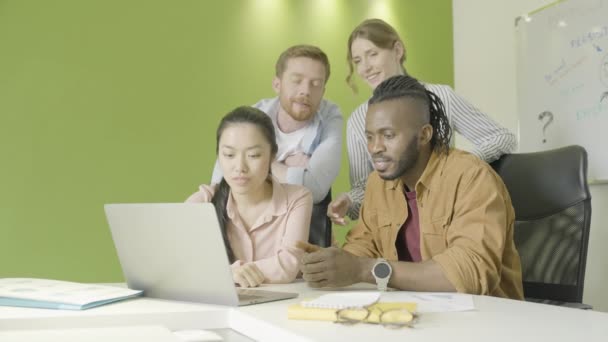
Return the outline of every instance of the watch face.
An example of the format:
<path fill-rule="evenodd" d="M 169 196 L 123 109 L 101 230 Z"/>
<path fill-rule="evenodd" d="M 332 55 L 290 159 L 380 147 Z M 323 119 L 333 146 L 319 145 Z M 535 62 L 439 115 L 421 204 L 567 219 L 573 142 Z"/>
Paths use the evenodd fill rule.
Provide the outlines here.
<path fill-rule="evenodd" d="M 379 278 L 386 278 L 389 276 L 390 272 L 390 270 L 389 265 L 388 265 L 385 263 L 378 263 L 374 268 L 374 274 Z"/>

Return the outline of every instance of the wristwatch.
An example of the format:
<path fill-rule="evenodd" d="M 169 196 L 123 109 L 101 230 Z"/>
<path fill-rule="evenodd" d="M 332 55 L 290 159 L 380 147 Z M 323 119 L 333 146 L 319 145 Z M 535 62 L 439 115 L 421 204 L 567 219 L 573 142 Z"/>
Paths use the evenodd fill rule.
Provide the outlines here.
<path fill-rule="evenodd" d="M 392 269 L 389 263 L 385 259 L 379 258 L 374 265 L 372 269 L 372 273 L 376 281 L 377 287 L 379 291 L 386 291 L 389 280 L 392 273 Z"/>

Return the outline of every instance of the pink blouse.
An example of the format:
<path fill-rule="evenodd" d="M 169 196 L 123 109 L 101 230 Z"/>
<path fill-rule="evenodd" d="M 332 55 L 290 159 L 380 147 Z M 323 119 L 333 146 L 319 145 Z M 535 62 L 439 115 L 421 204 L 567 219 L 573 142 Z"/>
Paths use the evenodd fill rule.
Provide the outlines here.
<path fill-rule="evenodd" d="M 248 231 L 242 223 L 231 193 L 230 193 L 227 204 L 227 233 L 229 242 L 237 261 L 233 263 L 232 268 L 234 269 L 246 263 L 254 262 L 265 276 L 264 283 L 289 283 L 295 279 L 299 271 L 299 261 L 304 253 L 294 245 L 298 240 L 308 241 L 312 207 L 312 195 L 308 189 L 300 185 L 283 184 L 273 177 L 272 182 L 273 190 L 271 203 L 260 215 Z M 216 187 L 201 184 L 199 191 L 190 196 L 185 202 L 210 202 Z"/>

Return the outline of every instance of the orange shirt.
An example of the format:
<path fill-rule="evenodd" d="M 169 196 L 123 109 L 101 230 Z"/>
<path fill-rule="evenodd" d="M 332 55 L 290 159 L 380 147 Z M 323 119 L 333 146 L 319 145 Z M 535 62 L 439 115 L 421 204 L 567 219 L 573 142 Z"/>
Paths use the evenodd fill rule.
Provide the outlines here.
<path fill-rule="evenodd" d="M 272 181 L 273 189 L 272 200 L 266 210 L 260 214 L 256 222 L 247 230 L 241 220 L 230 192 L 227 204 L 227 236 L 237 261 L 232 264 L 233 268 L 252 262 L 261 270 L 265 278 L 264 283 L 289 283 L 295 279 L 299 271 L 299 261 L 303 255 L 303 251 L 295 247 L 297 241 L 308 241 L 312 207 L 312 196 L 309 190 L 302 186 L 279 183 L 277 179 L 273 177 Z M 198 192 L 190 196 L 185 202 L 210 202 L 214 192 L 214 188 L 207 185 L 201 185 Z"/>
<path fill-rule="evenodd" d="M 426 168 L 415 187 L 419 213 L 420 233 L 420 244 L 422 260 L 432 259 L 441 266 L 447 278 L 459 292 L 523 299 L 523 290 L 520 259 L 513 240 L 514 212 L 509 194 L 501 179 L 488 164 L 468 153 L 451 149 L 449 155 L 433 153 Z M 369 177 L 358 224 L 349 232 L 344 249 L 352 254 L 397 261 L 398 257 L 395 245 L 398 232 L 408 216 L 407 205 L 401 180 L 385 181 L 374 171 Z"/>

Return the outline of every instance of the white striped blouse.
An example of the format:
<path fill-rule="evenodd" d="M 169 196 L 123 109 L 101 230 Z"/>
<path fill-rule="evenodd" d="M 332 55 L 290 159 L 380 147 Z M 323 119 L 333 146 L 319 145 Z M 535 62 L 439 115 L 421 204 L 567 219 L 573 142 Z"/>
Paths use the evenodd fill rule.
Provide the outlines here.
<path fill-rule="evenodd" d="M 443 102 L 448 119 L 453 130 L 473 142 L 474 148 L 471 152 L 487 162 L 491 162 L 499 158 L 502 154 L 514 152 L 517 146 L 517 141 L 515 135 L 499 125 L 487 115 L 469 103 L 463 98 L 454 92 L 451 86 L 435 84 L 425 84 L 426 88 L 436 94 Z M 367 142 L 365 134 L 365 117 L 368 106 L 367 100 L 354 110 L 348 120 L 346 129 L 351 189 L 348 194 L 352 202 L 348 215 L 352 219 L 358 219 L 360 207 L 363 200 L 367 178 L 373 170 L 372 161 L 367 149 Z"/>

